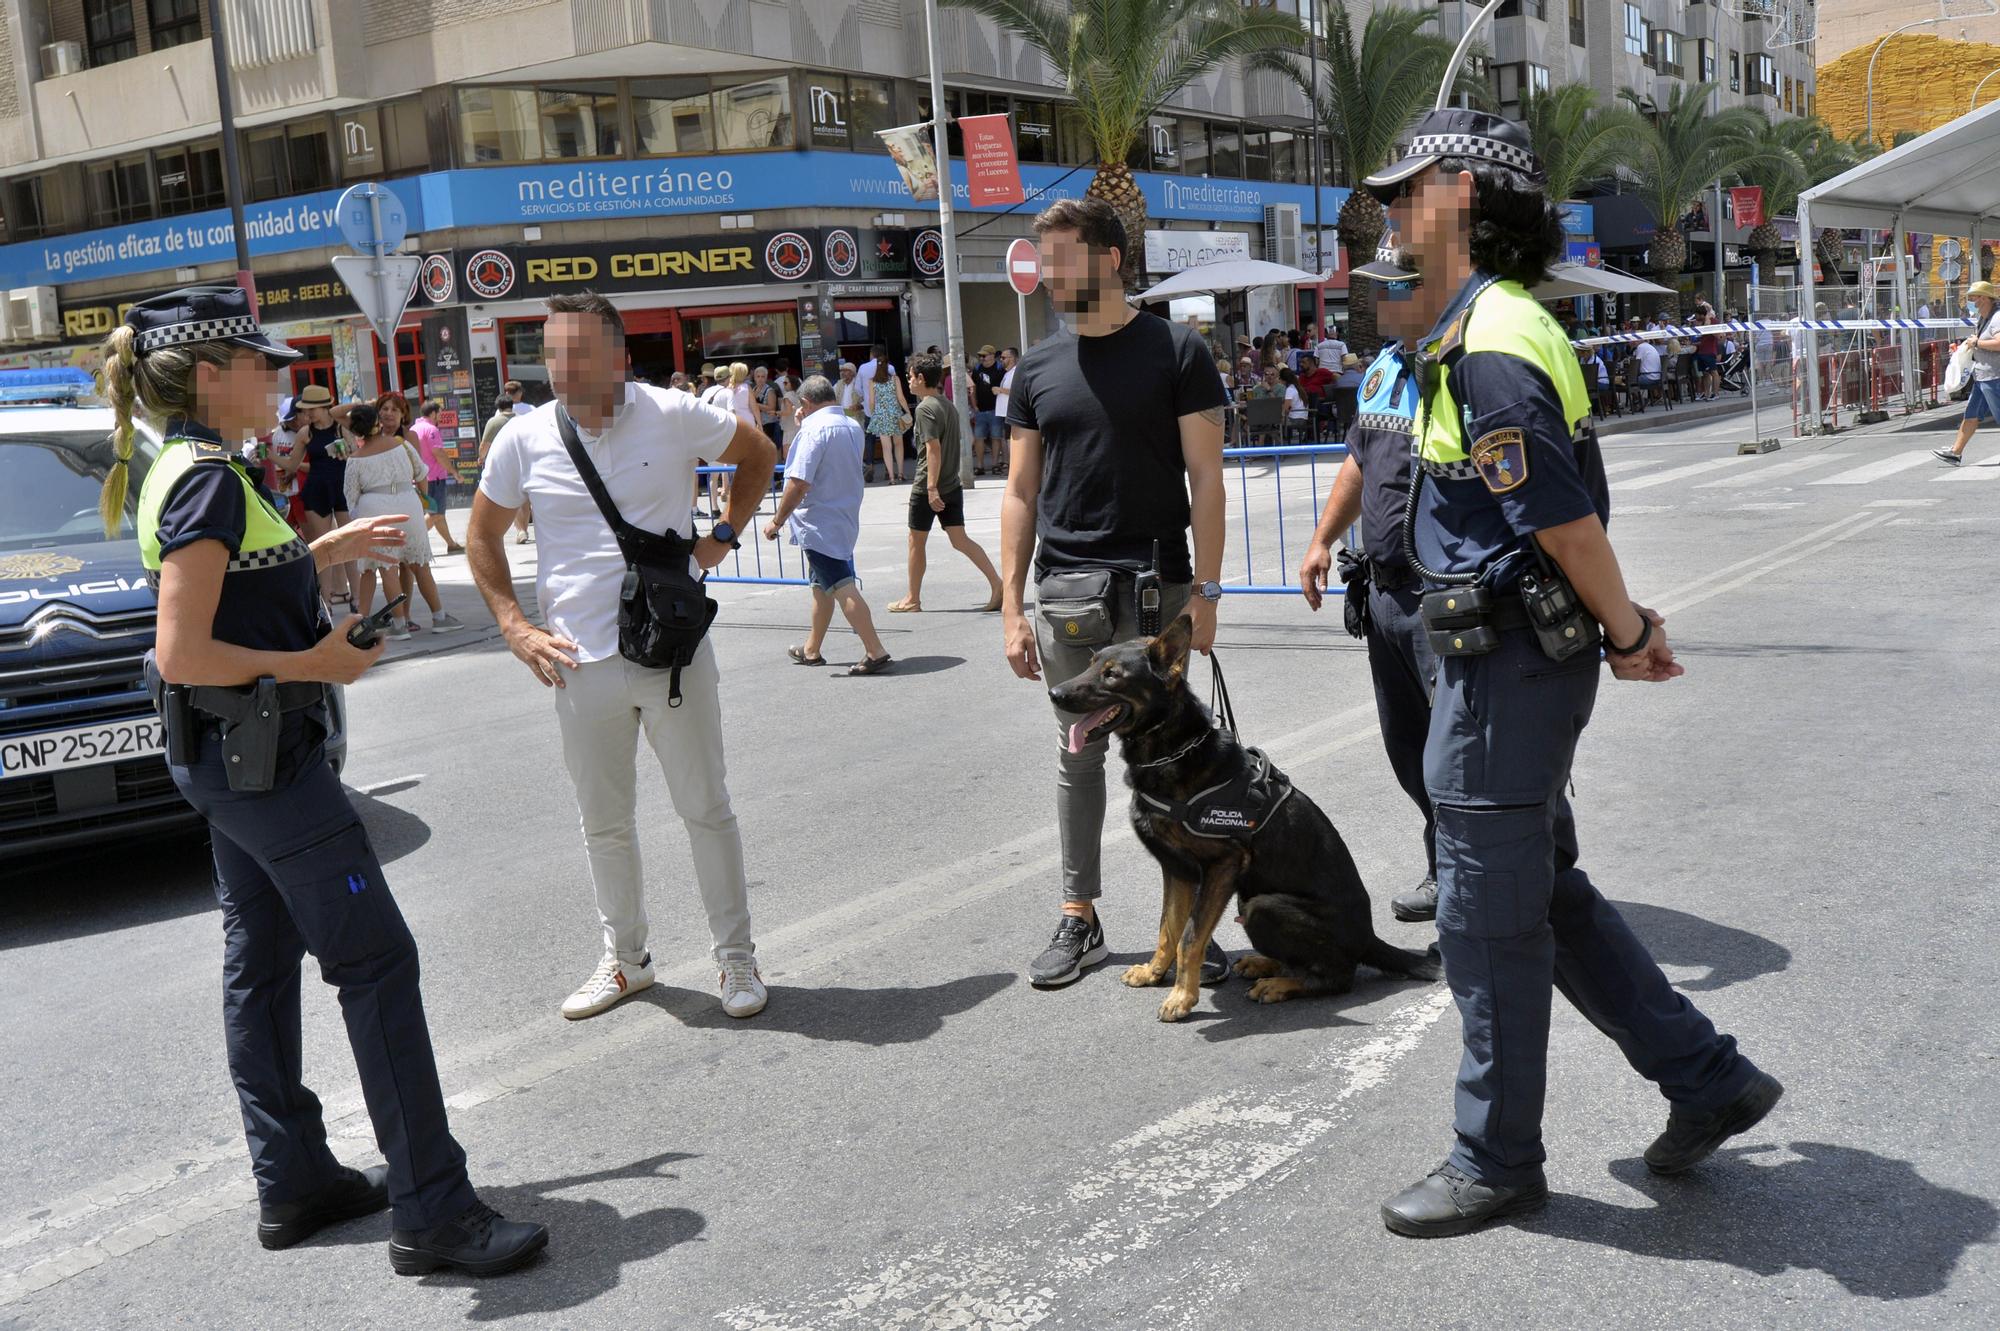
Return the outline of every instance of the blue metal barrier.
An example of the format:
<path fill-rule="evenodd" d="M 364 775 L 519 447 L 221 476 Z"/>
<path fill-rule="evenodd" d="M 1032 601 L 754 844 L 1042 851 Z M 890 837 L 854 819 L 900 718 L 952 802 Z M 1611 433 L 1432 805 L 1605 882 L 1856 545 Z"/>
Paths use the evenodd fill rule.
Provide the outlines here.
<path fill-rule="evenodd" d="M 1348 450 L 1344 443 L 1322 442 L 1309 444 L 1261 447 L 1225 448 L 1224 460 L 1238 465 L 1245 581 L 1225 583 L 1225 594 L 1298 595 L 1302 588 L 1290 579 L 1292 572 L 1287 547 L 1283 467 L 1287 458 L 1305 458 L 1310 480 L 1312 498 L 1307 530 L 1316 526 L 1322 502 L 1316 463 L 1320 457 L 1344 458 Z M 1275 500 L 1278 582 L 1258 582 L 1253 533 L 1257 526 L 1251 507 L 1250 460 L 1270 459 L 1273 496 Z M 1337 595 L 1343 591 L 1337 579 L 1329 579 L 1326 594 Z"/>
<path fill-rule="evenodd" d="M 791 559 L 795 572 L 787 575 L 787 542 L 782 532 L 778 542 L 766 543 L 762 533 L 762 519 L 775 511 L 774 501 L 767 514 L 766 501 L 773 501 L 783 485 L 784 467 L 781 462 L 775 469 L 770 492 L 760 502 L 752 525 L 738 535 L 744 546 L 732 553 L 730 565 L 732 573 L 724 574 L 718 570 L 709 572 L 708 581 L 720 584 L 806 586 L 802 553 L 794 549 Z M 707 478 L 715 476 L 733 476 L 737 469 L 732 465 L 698 466 L 696 473 L 696 511 L 701 512 L 706 499 Z M 768 543 L 774 548 L 773 567 L 768 573 L 762 552 Z M 752 571 L 746 574 L 743 567 L 745 548 L 751 555 Z"/>

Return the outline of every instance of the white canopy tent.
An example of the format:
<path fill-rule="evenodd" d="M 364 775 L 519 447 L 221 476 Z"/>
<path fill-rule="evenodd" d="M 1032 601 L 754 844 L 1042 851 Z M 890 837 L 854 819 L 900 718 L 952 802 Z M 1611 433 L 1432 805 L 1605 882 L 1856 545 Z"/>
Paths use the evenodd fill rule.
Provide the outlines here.
<path fill-rule="evenodd" d="M 1991 103 L 1801 193 L 1797 211 L 1801 248 L 1801 314 L 1809 313 L 1815 302 L 1811 248 L 1817 227 L 1894 228 L 1894 254 L 1904 255 L 1908 230 L 1971 238 L 1970 254 L 1977 260 L 1981 235 L 2000 230 L 2000 102 Z M 1810 421 L 1818 422 L 1821 408 L 1819 374 L 1805 375 Z M 1901 262 L 1894 266 L 1899 306 L 1909 309 L 1907 281 Z M 1817 365 L 1817 335 L 1808 329 L 1804 333 L 1810 363 Z M 1905 337 L 1905 375 L 1914 376 L 1914 345 Z"/>
<path fill-rule="evenodd" d="M 1608 267 L 1595 268 L 1580 264 L 1564 263 L 1552 266 L 1548 279 L 1532 288 L 1530 293 L 1536 300 L 1545 301 L 1584 296 L 1613 295 L 1674 295 L 1672 290 Z"/>
<path fill-rule="evenodd" d="M 1235 259 L 1219 261 L 1190 268 L 1167 279 L 1141 294 L 1138 299 L 1145 302 L 1166 301 L 1175 297 L 1239 291 L 1257 287 L 1306 285 L 1318 286 L 1325 280 L 1322 276 L 1287 266 L 1259 260 Z"/>

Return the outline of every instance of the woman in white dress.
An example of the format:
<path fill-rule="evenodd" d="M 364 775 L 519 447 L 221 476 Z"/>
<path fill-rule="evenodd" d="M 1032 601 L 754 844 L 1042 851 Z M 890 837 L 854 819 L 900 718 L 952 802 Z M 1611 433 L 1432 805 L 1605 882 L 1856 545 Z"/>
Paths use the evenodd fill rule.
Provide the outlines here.
<path fill-rule="evenodd" d="M 350 439 L 344 485 L 348 512 L 372 517 L 401 516 L 405 541 L 402 564 L 365 559 L 356 562 L 359 578 L 357 612 L 365 616 L 370 612 L 378 572 L 382 578 L 386 600 L 393 600 L 407 591 L 403 568 L 422 565 L 427 573 L 431 554 L 422 508 L 416 489 L 417 477 L 423 473 L 421 461 L 399 436 L 382 432 L 376 408 L 364 404 L 351 407 L 345 423 Z M 387 637 L 406 640 L 411 633 L 406 604 L 397 611 Z"/>

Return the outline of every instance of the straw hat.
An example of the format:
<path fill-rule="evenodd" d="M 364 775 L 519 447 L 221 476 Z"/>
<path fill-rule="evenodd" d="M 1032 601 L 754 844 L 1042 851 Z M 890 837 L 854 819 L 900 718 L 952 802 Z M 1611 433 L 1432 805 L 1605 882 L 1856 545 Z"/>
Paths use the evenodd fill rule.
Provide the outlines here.
<path fill-rule="evenodd" d="M 1966 292 L 1968 297 L 1983 297 L 1993 300 L 2000 301 L 2000 288 L 1996 288 L 1994 283 L 1982 280 L 1969 285 Z"/>

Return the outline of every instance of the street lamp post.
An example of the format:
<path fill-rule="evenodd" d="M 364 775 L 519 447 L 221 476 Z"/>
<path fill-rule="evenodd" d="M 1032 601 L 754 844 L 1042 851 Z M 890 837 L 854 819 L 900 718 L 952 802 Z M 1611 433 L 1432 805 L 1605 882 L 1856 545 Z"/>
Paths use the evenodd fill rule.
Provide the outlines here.
<path fill-rule="evenodd" d="M 2000 75 L 2000 68 L 1996 68 L 1987 74 L 1975 85 L 1968 111 L 1976 110 L 1979 103 L 1979 96 L 1985 85 L 1997 75 Z"/>
<path fill-rule="evenodd" d="M 237 269 L 236 280 L 249 296 L 253 314 L 257 309 L 254 278 L 251 269 L 243 206 L 244 192 L 239 147 L 234 125 L 231 75 L 227 53 L 221 0 L 208 0 L 209 29 L 212 48 L 226 197 L 231 217 Z"/>
<path fill-rule="evenodd" d="M 1877 61 L 1887 42 L 1895 36 L 1915 27 L 1934 24 L 1945 21 L 1941 16 L 1912 21 L 1893 30 L 1878 41 L 1868 65 L 1866 84 L 1866 136 L 1870 143 L 1874 143 L 1873 122 L 1873 77 Z"/>
<path fill-rule="evenodd" d="M 932 140 L 940 178 L 938 195 L 947 329 L 945 343 L 954 391 L 950 400 L 953 411 L 958 414 L 962 439 L 971 437 L 962 395 L 969 395 L 971 386 L 960 307 L 959 268 L 953 216 L 953 182 L 951 173 L 947 131 L 949 117 L 944 95 L 938 40 L 938 13 L 936 0 L 925 0 L 925 27 L 929 66 L 929 81 L 933 113 Z M 961 451 L 961 484 L 970 490 L 974 479 L 973 449 L 967 448 Z"/>

